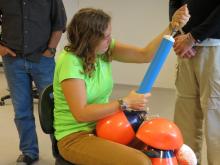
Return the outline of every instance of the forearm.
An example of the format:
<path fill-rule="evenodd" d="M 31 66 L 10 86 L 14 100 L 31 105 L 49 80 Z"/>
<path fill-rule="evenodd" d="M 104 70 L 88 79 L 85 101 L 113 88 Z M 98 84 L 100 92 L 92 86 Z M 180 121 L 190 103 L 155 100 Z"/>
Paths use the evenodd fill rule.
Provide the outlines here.
<path fill-rule="evenodd" d="M 190 17 L 189 12 L 187 6 L 188 5 L 184 5 L 178 9 L 174 14 L 172 17 L 172 19 L 168 27 L 161 33 L 150 42 L 145 48 L 146 54 L 150 57 L 152 58 L 159 46 L 162 39 L 164 35 L 171 35 L 174 29 L 176 31 L 180 29 L 186 24 Z"/>
<path fill-rule="evenodd" d="M 71 79 L 66 79 L 61 82 L 61 87 L 66 100 L 72 114 L 75 119 L 80 122 L 84 122 L 95 121 L 112 114 L 118 111 L 119 109 L 119 103 L 116 101 L 112 101 L 108 103 L 88 103 L 87 98 L 86 86 L 84 80 L 80 79 L 75 79 L 69 78 Z"/>
<path fill-rule="evenodd" d="M 112 52 L 112 56 L 114 60 L 116 60 L 124 62 L 128 62 L 139 63 L 150 62 L 159 46 L 162 39 L 164 35 L 169 35 L 172 33 L 172 29 L 178 30 L 184 26 L 189 19 L 190 15 L 189 15 L 187 6 L 185 5 L 184 5 L 176 11 L 170 24 L 167 28 L 150 42 L 146 47 L 142 48 L 140 48 L 123 44 L 117 43 L 116 43 L 115 47 Z"/>
<path fill-rule="evenodd" d="M 127 63 L 147 63 L 151 61 L 153 57 L 153 56 L 157 49 L 162 39 L 163 35 L 168 34 L 172 33 L 171 32 L 168 27 L 166 30 L 165 30 L 151 41 L 146 47 L 142 48 L 130 45 L 124 44 L 121 43 L 117 41 L 114 49 L 112 55 L 114 60 L 115 60 Z"/>
<path fill-rule="evenodd" d="M 141 111 L 144 110 L 148 102 L 148 98 L 152 95 L 150 93 L 144 94 L 139 94 L 132 90 L 127 96 L 119 100 L 112 101 L 108 103 L 104 104 L 88 104 L 84 106 L 80 109 L 78 109 L 78 113 L 73 111 L 72 112 L 78 121 L 85 122 L 92 121 L 96 121 L 103 118 L 113 114 L 122 110 L 128 109 L 141 110 Z"/>
<path fill-rule="evenodd" d="M 158 48 L 161 42 L 164 35 L 170 35 L 172 32 L 171 28 L 167 27 L 165 30 L 156 37 L 148 44 L 147 45 L 144 49 L 143 47 L 143 50 L 142 50 L 145 55 L 147 56 L 149 61 L 152 59 Z"/>
<path fill-rule="evenodd" d="M 62 31 L 55 31 L 51 33 L 51 35 L 48 45 L 49 48 L 56 48 L 60 40 L 62 35 Z"/>
<path fill-rule="evenodd" d="M 83 109 L 80 110 L 80 113 L 74 113 L 73 111 L 74 116 L 77 120 L 79 122 L 87 122 L 96 121 L 113 114 L 119 111 L 119 105 L 118 101 L 114 101 L 104 104 L 90 104 L 86 105 Z"/>

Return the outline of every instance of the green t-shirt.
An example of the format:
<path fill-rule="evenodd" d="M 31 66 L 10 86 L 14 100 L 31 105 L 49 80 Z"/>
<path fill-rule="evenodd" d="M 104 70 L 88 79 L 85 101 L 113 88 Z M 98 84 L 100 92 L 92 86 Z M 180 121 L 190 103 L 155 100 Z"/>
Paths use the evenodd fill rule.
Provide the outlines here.
<path fill-rule="evenodd" d="M 63 50 L 60 55 L 56 63 L 56 67 L 55 69 L 53 86 L 55 107 L 54 112 L 54 120 L 55 136 L 58 141 L 65 136 L 75 132 L 84 131 L 90 131 L 95 128 L 96 122 L 82 122 L 78 123 L 70 111 L 70 110 L 61 88 L 61 82 L 66 79 L 75 78 L 84 80 L 86 85 L 87 101 L 88 104 L 99 103 L 107 103 L 111 94 L 113 86 L 112 74 L 111 63 L 105 61 L 98 55 L 95 65 L 95 70 L 92 75 L 92 77 L 89 77 L 81 72 L 83 72 L 82 60 L 74 54 L 70 52 Z M 110 49 L 114 47 L 114 40 L 111 41 Z"/>

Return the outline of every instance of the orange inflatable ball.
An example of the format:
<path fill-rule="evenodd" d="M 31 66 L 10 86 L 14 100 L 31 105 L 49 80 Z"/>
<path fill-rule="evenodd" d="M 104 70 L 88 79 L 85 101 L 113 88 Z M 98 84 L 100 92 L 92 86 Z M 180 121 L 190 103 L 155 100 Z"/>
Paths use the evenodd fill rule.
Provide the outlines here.
<path fill-rule="evenodd" d="M 121 111 L 111 116 L 105 118 L 99 121 L 98 122 L 96 126 L 96 133 L 98 137 L 101 137 L 118 143 L 127 145 L 128 144 L 133 140 L 135 136 L 135 132 L 136 132 L 138 128 L 144 120 L 143 117 L 144 116 L 143 113 L 147 114 L 144 112 L 131 111 L 133 112 L 125 111 Z"/>
<path fill-rule="evenodd" d="M 137 138 L 142 141 L 147 145 L 151 146 L 158 149 L 167 150 L 173 150 L 178 149 L 182 146 L 183 142 L 183 138 L 181 133 L 178 127 L 172 122 L 166 119 L 162 118 L 156 118 L 149 121 L 145 121 L 140 127 L 136 135 Z"/>

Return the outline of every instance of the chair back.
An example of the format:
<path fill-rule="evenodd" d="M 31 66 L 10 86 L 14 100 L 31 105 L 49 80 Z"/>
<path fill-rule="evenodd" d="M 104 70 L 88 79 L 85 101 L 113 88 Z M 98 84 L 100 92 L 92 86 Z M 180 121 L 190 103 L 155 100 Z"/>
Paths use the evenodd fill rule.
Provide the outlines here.
<path fill-rule="evenodd" d="M 61 155 L 59 153 L 57 146 L 57 142 L 54 136 L 54 129 L 53 125 L 54 117 L 54 104 L 53 89 L 53 85 L 51 84 L 52 85 L 48 85 L 42 92 L 39 99 L 38 109 L 40 124 L 42 129 L 44 133 L 49 134 L 50 134 L 50 136 L 52 144 L 52 148 L 53 156 L 56 158 L 55 165 L 75 165 L 63 159 Z"/>
<path fill-rule="evenodd" d="M 42 91 L 39 99 L 38 110 L 40 123 L 41 127 L 44 132 L 44 133 L 49 134 L 53 134 L 54 132 L 53 122 L 54 118 L 54 105 L 53 88 L 53 84 L 49 85 Z"/>

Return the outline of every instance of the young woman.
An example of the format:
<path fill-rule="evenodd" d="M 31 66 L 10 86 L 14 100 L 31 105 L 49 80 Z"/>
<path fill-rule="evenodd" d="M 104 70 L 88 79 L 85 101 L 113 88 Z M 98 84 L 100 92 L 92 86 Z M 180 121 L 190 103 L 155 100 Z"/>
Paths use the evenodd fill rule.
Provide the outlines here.
<path fill-rule="evenodd" d="M 172 28 L 180 29 L 188 21 L 189 17 L 187 6 L 182 6 L 175 14 L 169 27 L 144 48 L 140 48 L 118 42 L 111 38 L 111 18 L 103 11 L 99 9 L 85 8 L 78 11 L 73 18 L 68 27 L 67 31 L 69 43 L 60 55 L 56 65 L 53 87 L 54 87 L 55 107 L 54 118 L 55 136 L 58 141 L 58 149 L 63 158 L 75 164 L 88 165 L 145 165 L 150 164 L 149 158 L 139 150 L 123 145 L 97 137 L 94 132 L 96 121 L 120 111 L 120 105 L 122 101 L 129 108 L 139 110 L 143 110 L 147 104 L 150 94 L 138 94 L 134 91 L 132 91 L 120 101 L 116 100 L 109 102 L 109 97 L 112 91 L 113 85 L 111 65 L 112 60 L 130 63 L 145 63 L 150 62 L 164 34 L 170 34 Z"/>

